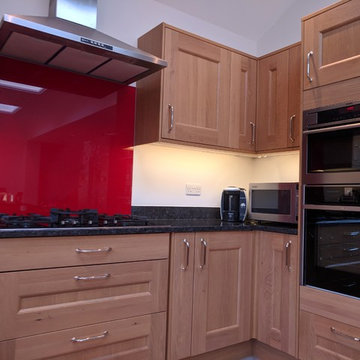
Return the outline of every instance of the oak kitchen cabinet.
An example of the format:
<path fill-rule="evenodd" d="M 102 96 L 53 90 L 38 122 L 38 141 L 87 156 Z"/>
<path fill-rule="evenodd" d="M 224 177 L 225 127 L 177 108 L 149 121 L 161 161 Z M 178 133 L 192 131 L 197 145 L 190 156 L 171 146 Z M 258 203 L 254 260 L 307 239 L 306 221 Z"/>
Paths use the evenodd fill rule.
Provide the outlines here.
<path fill-rule="evenodd" d="M 256 100 L 256 59 L 194 35 L 175 28 L 163 23 L 138 39 L 139 48 L 152 53 L 168 61 L 168 67 L 159 73 L 137 82 L 137 95 L 135 133 L 135 144 L 139 144 L 160 141 L 174 142 L 178 143 L 250 151 L 255 150 L 255 140 L 254 135 Z"/>
<path fill-rule="evenodd" d="M 245 341 L 251 339 L 252 279 L 252 257 L 253 249 L 252 232 L 238 232 L 175 233 L 171 238 L 171 258 L 169 297 L 168 341 L 168 360 L 181 359 Z"/>
<path fill-rule="evenodd" d="M 145 235 L 84 236 L 40 238 L 0 239 L 2 250 L 0 257 L 0 281 L 2 292 L 0 299 L 0 358 L 9 360 L 72 359 L 96 355 L 108 359 L 165 359 L 169 234 L 149 234 Z"/>
<path fill-rule="evenodd" d="M 305 19 L 303 25 L 304 55 L 304 90 L 313 88 L 360 76 L 360 45 L 358 40 L 360 35 L 360 6 L 357 0 L 341 1 L 323 12 L 313 14 Z"/>
<path fill-rule="evenodd" d="M 256 251 L 255 290 L 255 326 L 256 330 L 255 333 L 256 339 L 275 348 L 296 357 L 297 335 L 298 297 L 298 291 L 299 283 L 298 278 L 299 274 L 298 269 L 298 235 L 292 235 L 269 232 L 256 232 L 256 243 L 255 247 Z"/>
<path fill-rule="evenodd" d="M 359 100 L 360 54 L 360 46 L 359 42 L 360 32 L 360 8 L 358 0 L 343 0 L 335 4 L 302 19 L 303 63 L 304 109 L 312 109 L 335 104 L 346 103 Z"/>
<path fill-rule="evenodd" d="M 360 310 L 360 300 L 354 298 L 309 287 L 301 287 L 300 296 L 300 321 L 299 344 L 299 356 L 301 360 L 327 359 L 328 360 L 356 360 L 360 359 Z"/>
<path fill-rule="evenodd" d="M 259 151 L 285 150 L 299 147 L 300 129 L 300 105 L 301 77 L 300 73 L 301 67 L 301 46 L 299 43 L 282 50 L 265 56 L 259 59 L 258 78 L 258 93 L 256 135 L 256 150 Z"/>

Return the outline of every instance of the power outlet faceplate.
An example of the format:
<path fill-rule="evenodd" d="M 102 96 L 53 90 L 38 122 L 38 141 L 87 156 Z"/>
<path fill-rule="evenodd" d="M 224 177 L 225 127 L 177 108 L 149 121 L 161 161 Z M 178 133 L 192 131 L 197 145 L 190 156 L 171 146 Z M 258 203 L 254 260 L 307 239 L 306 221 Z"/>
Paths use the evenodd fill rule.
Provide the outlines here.
<path fill-rule="evenodd" d="M 185 195 L 192 196 L 200 196 L 201 194 L 201 184 L 195 183 L 186 183 L 185 188 Z"/>

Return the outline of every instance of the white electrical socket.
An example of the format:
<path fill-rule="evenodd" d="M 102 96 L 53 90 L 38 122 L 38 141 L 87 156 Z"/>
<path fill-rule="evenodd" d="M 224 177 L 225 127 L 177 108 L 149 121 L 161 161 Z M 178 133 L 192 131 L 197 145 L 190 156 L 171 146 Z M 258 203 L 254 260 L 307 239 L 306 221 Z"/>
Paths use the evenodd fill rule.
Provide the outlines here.
<path fill-rule="evenodd" d="M 185 188 L 185 195 L 192 196 L 200 196 L 201 194 L 201 184 L 195 183 L 186 183 Z"/>

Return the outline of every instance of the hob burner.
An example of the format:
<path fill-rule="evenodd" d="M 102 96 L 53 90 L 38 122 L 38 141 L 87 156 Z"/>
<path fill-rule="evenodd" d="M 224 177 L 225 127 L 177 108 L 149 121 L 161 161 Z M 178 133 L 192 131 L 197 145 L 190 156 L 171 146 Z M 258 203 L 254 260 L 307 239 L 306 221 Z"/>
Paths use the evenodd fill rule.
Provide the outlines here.
<path fill-rule="evenodd" d="M 117 214 L 113 215 L 103 214 L 98 214 L 98 211 L 93 209 L 84 209 L 75 211 L 68 209 L 60 209 L 52 208 L 50 211 L 50 216 L 44 216 L 36 214 L 18 215 L 0 214 L 0 228 L 70 228 L 74 227 L 78 228 L 91 227 L 112 227 L 135 226 L 144 226 L 148 225 L 148 221 L 145 217 Z"/>

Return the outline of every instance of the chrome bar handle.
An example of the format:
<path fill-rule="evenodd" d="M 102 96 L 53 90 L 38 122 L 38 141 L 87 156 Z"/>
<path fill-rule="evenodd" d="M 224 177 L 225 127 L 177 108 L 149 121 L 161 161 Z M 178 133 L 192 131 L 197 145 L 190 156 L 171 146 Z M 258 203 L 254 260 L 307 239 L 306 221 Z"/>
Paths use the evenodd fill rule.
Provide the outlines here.
<path fill-rule="evenodd" d="M 112 275 L 108 273 L 107 273 L 103 275 L 86 276 L 74 276 L 74 279 L 78 281 L 79 280 L 100 280 L 109 278 Z"/>
<path fill-rule="evenodd" d="M 344 236 L 356 237 L 360 235 L 360 231 L 354 231 L 350 232 L 344 232 Z"/>
<path fill-rule="evenodd" d="M 206 266 L 207 254 L 206 255 L 207 251 L 207 243 L 202 237 L 201 239 L 202 253 L 202 263 L 200 265 L 200 269 L 202 269 Z"/>
<path fill-rule="evenodd" d="M 345 252 L 352 253 L 360 252 L 360 247 L 354 247 L 352 248 L 343 248 L 344 253 Z"/>
<path fill-rule="evenodd" d="M 354 337 L 350 335 L 343 333 L 339 331 L 333 327 L 331 325 L 330 329 L 333 334 L 338 335 L 357 342 L 360 342 L 360 338 L 358 337 Z"/>
<path fill-rule="evenodd" d="M 170 104 L 168 104 L 169 113 L 170 117 L 170 126 L 168 131 L 171 132 L 173 130 L 174 126 L 174 106 L 173 106 Z"/>
<path fill-rule="evenodd" d="M 285 258 L 286 264 L 287 269 L 288 267 L 288 271 L 290 271 L 292 270 L 291 265 L 291 246 L 292 242 L 290 241 L 288 241 L 285 245 L 285 254 L 286 260 Z"/>
<path fill-rule="evenodd" d="M 254 144 L 255 142 L 255 130 L 256 126 L 255 123 L 251 122 L 250 121 L 251 129 L 251 144 Z"/>
<path fill-rule="evenodd" d="M 76 253 L 100 253 L 113 251 L 111 247 L 104 247 L 106 248 L 92 249 L 83 249 L 77 248 L 75 249 Z"/>
<path fill-rule="evenodd" d="M 303 131 L 303 134 L 312 134 L 319 133 L 332 132 L 340 130 L 345 130 L 349 129 L 358 128 L 360 125 L 360 123 L 358 122 L 356 123 L 348 124 L 336 126 L 325 128 L 316 129 L 308 130 Z"/>
<path fill-rule="evenodd" d="M 313 80 L 310 75 L 310 57 L 313 55 L 313 51 L 309 51 L 311 52 L 308 52 L 307 57 L 307 66 L 306 75 L 309 81 L 310 82 L 314 81 Z"/>
<path fill-rule="evenodd" d="M 189 265 L 190 248 L 190 243 L 185 239 L 183 239 L 183 243 L 185 244 L 185 264 L 187 265 L 181 265 L 181 270 L 186 271 Z"/>
<path fill-rule="evenodd" d="M 297 115 L 292 115 L 289 120 L 290 126 L 289 135 L 289 139 L 290 137 L 291 142 L 295 142 L 294 133 L 294 125 L 293 127 L 294 120 L 296 116 Z"/>
<path fill-rule="evenodd" d="M 75 337 L 71 338 L 71 341 L 75 343 L 81 343 L 89 341 L 101 339 L 106 337 L 109 333 L 109 331 L 104 331 L 102 334 L 88 337 L 82 338 L 77 338 Z"/>

